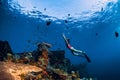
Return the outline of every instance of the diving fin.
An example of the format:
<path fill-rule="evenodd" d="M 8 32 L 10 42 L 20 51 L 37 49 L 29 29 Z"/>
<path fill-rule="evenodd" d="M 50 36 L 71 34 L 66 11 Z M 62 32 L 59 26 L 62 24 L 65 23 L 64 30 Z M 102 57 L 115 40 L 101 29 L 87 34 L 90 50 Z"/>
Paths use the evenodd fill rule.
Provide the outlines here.
<path fill-rule="evenodd" d="M 91 62 L 90 58 L 85 54 L 84 55 L 85 57 L 89 63 Z"/>

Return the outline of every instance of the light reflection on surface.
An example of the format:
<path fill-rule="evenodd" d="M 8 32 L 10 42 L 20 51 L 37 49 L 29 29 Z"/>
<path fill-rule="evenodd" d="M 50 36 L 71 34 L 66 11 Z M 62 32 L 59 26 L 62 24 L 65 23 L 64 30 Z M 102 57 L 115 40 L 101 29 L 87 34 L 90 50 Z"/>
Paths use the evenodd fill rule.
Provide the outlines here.
<path fill-rule="evenodd" d="M 28 15 L 27 14 L 36 14 L 35 12 L 33 13 L 34 12 L 31 13 L 31 11 L 37 11 L 41 12 L 42 14 L 54 17 L 61 18 L 68 17 L 68 15 L 69 14 L 70 14 L 69 16 L 72 17 L 76 17 L 80 16 L 83 12 L 89 12 L 89 13 L 85 15 L 89 17 L 89 15 L 90 17 L 93 12 L 95 12 L 99 11 L 103 8 L 104 8 L 108 2 L 117 2 L 117 0 L 83 0 L 85 1 L 79 0 L 60 0 L 62 1 L 54 0 L 53 1 L 47 0 L 24 0 L 26 1 L 20 0 L 13 0 L 8 2 L 10 3 L 10 4 L 12 8 L 14 8 L 18 10 L 21 10 L 21 13 Z"/>

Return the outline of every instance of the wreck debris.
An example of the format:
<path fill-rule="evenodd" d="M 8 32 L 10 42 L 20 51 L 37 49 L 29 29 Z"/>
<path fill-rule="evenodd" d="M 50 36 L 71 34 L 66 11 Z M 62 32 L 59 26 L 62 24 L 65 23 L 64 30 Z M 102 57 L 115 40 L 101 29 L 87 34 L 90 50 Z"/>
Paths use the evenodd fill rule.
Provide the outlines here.
<path fill-rule="evenodd" d="M 3 58 L 2 62 L 0 62 L 0 79 L 2 80 L 34 80 L 80 80 L 80 76 L 81 78 L 79 71 L 77 71 L 71 63 L 69 59 L 65 58 L 65 51 L 61 50 L 57 51 L 49 51 L 49 48 L 53 46 L 52 45 L 44 42 L 43 43 L 39 43 L 38 46 L 37 51 L 30 52 L 26 52 L 19 54 L 13 54 L 10 48 L 10 46 L 6 48 L 1 48 L 6 50 L 6 52 L 3 51 L 5 56 Z M 6 77 L 2 75 L 8 75 L 7 78 L 4 78 Z M 4 54 L 0 53 L 1 56 Z M 2 79 L 1 78 L 1 76 L 3 76 Z M 7 44 L 9 45 L 8 42 Z M 3 44 L 2 42 L 1 44 Z M 5 57 L 5 61 L 4 59 Z"/>
<path fill-rule="evenodd" d="M 44 68 L 42 69 L 46 69 L 49 62 L 48 58 L 48 54 L 49 52 L 48 47 L 49 49 L 52 45 L 44 42 L 39 44 L 38 45 L 38 50 L 42 52 L 43 53 L 39 56 L 38 60 L 37 64 L 38 62 L 38 66 Z"/>

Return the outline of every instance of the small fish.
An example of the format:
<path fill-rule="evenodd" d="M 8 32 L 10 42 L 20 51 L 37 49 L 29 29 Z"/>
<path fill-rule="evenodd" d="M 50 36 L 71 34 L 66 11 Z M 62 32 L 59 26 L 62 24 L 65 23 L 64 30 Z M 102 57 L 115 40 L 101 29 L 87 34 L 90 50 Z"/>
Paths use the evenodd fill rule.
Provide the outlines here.
<path fill-rule="evenodd" d="M 29 43 L 31 43 L 31 40 L 26 41 Z"/>
<path fill-rule="evenodd" d="M 68 23 L 67 19 L 66 21 L 65 19 L 65 23 Z"/>
<path fill-rule="evenodd" d="M 51 23 L 51 21 L 47 21 L 46 24 L 48 27 Z"/>
<path fill-rule="evenodd" d="M 96 33 L 96 36 L 98 36 L 98 33 Z"/>
<path fill-rule="evenodd" d="M 44 11 L 46 11 L 46 8 L 44 8 Z"/>
<path fill-rule="evenodd" d="M 70 16 L 70 14 L 67 15 Z"/>
<path fill-rule="evenodd" d="M 119 33 L 117 32 L 115 32 L 116 39 L 118 36 L 119 38 Z"/>
<path fill-rule="evenodd" d="M 32 7 L 35 8 L 36 8 L 36 6 Z"/>
<path fill-rule="evenodd" d="M 101 8 L 101 11 L 103 11 L 103 8 Z"/>

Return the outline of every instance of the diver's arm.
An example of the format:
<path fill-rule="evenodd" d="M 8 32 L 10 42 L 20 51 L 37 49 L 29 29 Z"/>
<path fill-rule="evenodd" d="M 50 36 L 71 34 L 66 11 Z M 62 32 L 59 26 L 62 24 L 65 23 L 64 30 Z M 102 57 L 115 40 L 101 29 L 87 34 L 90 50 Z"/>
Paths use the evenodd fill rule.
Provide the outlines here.
<path fill-rule="evenodd" d="M 63 33 L 63 37 L 67 45 L 69 44 L 67 40 L 67 39 Z"/>

